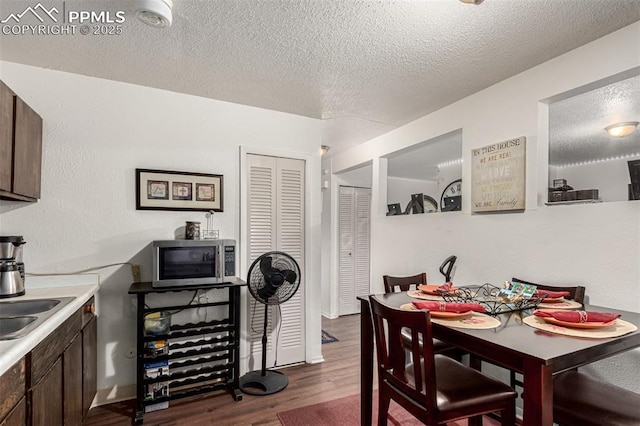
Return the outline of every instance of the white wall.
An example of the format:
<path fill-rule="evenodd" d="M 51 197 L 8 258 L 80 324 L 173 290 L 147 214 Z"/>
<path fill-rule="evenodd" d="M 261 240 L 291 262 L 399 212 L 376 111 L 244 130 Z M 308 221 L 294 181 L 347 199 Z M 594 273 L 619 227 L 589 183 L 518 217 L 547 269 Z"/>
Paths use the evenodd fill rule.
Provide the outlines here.
<path fill-rule="evenodd" d="M 392 177 L 388 177 L 387 184 L 387 204 L 399 203 L 403 212 L 411 199 L 412 194 L 422 193 L 430 196 L 440 203 L 440 195 L 438 183 L 437 181 L 430 181 Z"/>
<path fill-rule="evenodd" d="M 39 113 L 44 119 L 42 197 L 38 203 L 0 202 L 1 234 L 23 235 L 27 243 L 24 254 L 27 271 L 35 273 L 72 271 L 119 262 L 141 263 L 142 280 L 151 280 L 151 256 L 148 246 L 153 239 L 172 239 L 176 230 L 188 220 L 205 221 L 204 212 L 140 211 L 135 210 L 135 168 L 146 168 L 224 174 L 224 212 L 214 214 L 215 227 L 220 229 L 221 238 L 240 238 L 240 146 L 247 151 L 260 151 L 263 147 L 307 159 L 308 244 L 311 248 L 307 253 L 307 296 L 314 306 L 308 322 L 315 331 L 306 336 L 316 343 L 307 346 L 318 353 L 307 353 L 307 359 L 320 359 L 320 270 L 320 121 L 303 117 L 138 86 L 9 63 L 0 62 L 0 78 Z M 127 291 L 131 281 L 129 267 L 121 266 L 100 270 L 102 281 L 99 300 L 99 366 L 98 389 L 111 390 L 114 398 L 130 396 L 120 389 L 135 383 L 135 361 L 124 356 L 126 350 L 135 346 L 135 306 Z M 247 272 L 238 267 L 239 277 Z"/>
<path fill-rule="evenodd" d="M 584 284 L 591 303 L 640 312 L 640 202 L 617 202 L 583 205 L 546 207 L 548 164 L 548 116 L 544 115 L 548 108 L 540 101 L 578 87 L 640 66 L 640 23 L 635 23 L 605 37 L 515 76 L 333 158 L 332 167 L 334 173 L 370 161 L 384 169 L 383 156 L 456 129 L 463 128 L 463 211 L 394 217 L 384 217 L 384 202 L 387 189 L 383 178 L 373 180 L 371 277 L 373 292 L 383 292 L 382 274 L 400 275 L 425 270 L 434 283 L 442 277 L 437 268 L 448 255 L 458 255 L 457 271 L 452 280 L 457 284 L 500 283 L 513 276 L 553 284 Z M 470 210 L 471 149 L 521 136 L 527 137 L 526 192 L 526 211 L 522 213 L 481 215 L 471 215 Z M 640 368 L 640 350 L 634 350 L 585 368 L 630 389 L 640 391 L 637 372 Z M 337 275 L 334 263 L 327 273 Z M 334 221 L 337 210 L 332 206 Z"/>
<path fill-rule="evenodd" d="M 606 202 L 611 201 L 621 201 L 628 200 L 628 185 L 630 182 L 630 176 L 627 161 L 637 159 L 637 157 L 620 160 L 612 160 L 590 164 L 556 168 L 556 179 L 566 179 L 568 185 L 572 187 L 576 190 L 585 189 L 599 189 L 599 198 Z"/>
<path fill-rule="evenodd" d="M 358 187 L 371 188 L 372 182 L 372 165 L 365 165 L 365 166 L 344 172 L 339 175 L 341 185 Z"/>

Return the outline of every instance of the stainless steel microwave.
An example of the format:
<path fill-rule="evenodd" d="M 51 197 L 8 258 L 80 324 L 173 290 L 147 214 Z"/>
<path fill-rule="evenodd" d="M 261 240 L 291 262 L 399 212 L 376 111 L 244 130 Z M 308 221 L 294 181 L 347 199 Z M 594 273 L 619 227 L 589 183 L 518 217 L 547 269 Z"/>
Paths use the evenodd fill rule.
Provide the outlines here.
<path fill-rule="evenodd" d="M 217 284 L 222 283 L 236 276 L 235 258 L 236 252 L 236 240 L 224 239 L 215 240 L 158 240 L 152 242 L 153 254 L 153 276 L 152 283 L 153 287 L 174 287 L 196 285 Z"/>

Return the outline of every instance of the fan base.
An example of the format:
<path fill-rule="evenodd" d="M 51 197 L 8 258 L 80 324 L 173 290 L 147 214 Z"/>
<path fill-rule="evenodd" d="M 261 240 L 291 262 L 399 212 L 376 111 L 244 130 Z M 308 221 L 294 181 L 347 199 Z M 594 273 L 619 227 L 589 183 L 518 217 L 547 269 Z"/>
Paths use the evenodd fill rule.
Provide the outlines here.
<path fill-rule="evenodd" d="M 241 391 L 247 394 L 254 395 L 268 395 L 276 393 L 286 388 L 288 384 L 288 379 L 284 374 L 277 371 L 270 370 L 266 370 L 263 375 L 263 371 L 253 371 L 246 374 L 240 378 L 239 385 Z"/>

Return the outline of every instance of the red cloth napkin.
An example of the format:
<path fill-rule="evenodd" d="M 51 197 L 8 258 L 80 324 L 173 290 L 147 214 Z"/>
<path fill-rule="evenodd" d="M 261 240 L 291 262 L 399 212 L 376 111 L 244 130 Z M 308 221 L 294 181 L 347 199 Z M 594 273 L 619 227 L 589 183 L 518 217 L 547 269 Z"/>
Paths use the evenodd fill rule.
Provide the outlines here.
<path fill-rule="evenodd" d="M 447 282 L 442 285 L 439 286 L 436 290 L 436 292 L 447 292 L 453 289 L 453 283 L 451 282 Z"/>
<path fill-rule="evenodd" d="M 477 303 L 459 303 L 449 302 L 427 301 L 413 301 L 412 303 L 417 309 L 422 310 L 436 311 L 461 313 L 462 312 L 474 311 L 484 313 L 486 309 L 481 305 Z"/>
<path fill-rule="evenodd" d="M 546 298 L 554 299 L 562 297 L 566 297 L 570 296 L 570 292 L 566 291 L 551 291 L 539 289 L 535 291 L 535 296 L 539 297 L 543 297 L 546 296 Z"/>
<path fill-rule="evenodd" d="M 621 314 L 608 313 L 604 312 L 572 311 L 549 311 L 535 310 L 534 315 L 538 317 L 551 317 L 561 321 L 577 323 L 592 322 L 608 322 L 619 318 Z"/>

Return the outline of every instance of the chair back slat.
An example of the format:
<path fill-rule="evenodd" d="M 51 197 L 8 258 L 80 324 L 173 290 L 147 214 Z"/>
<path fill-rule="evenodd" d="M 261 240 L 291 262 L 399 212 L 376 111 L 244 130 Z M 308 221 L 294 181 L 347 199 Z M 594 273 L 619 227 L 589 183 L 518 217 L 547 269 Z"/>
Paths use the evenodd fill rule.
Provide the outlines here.
<path fill-rule="evenodd" d="M 385 289 L 385 293 L 391 293 L 397 291 L 407 291 L 413 289 L 417 289 L 419 285 L 427 285 L 427 276 L 424 272 L 419 274 L 411 276 L 406 276 L 400 277 L 385 275 L 384 274 L 383 278 Z"/>
<path fill-rule="evenodd" d="M 533 285 L 537 286 L 538 289 L 550 291 L 566 291 L 570 293 L 570 298 L 579 303 L 584 304 L 585 294 L 586 290 L 584 286 L 579 285 L 575 286 L 561 286 L 542 284 L 528 281 L 513 277 L 511 281 L 516 281 L 524 284 Z"/>
<path fill-rule="evenodd" d="M 434 412 L 436 405 L 435 376 L 435 368 L 431 325 L 429 312 L 419 311 L 407 311 L 391 308 L 379 302 L 375 296 L 370 296 L 371 307 L 378 360 L 378 374 L 399 391 L 410 397 L 417 404 L 426 408 L 427 412 Z M 402 328 L 406 328 L 411 331 L 412 343 L 410 351 L 405 350 L 402 341 Z M 411 374 L 406 373 L 410 368 Z"/>

